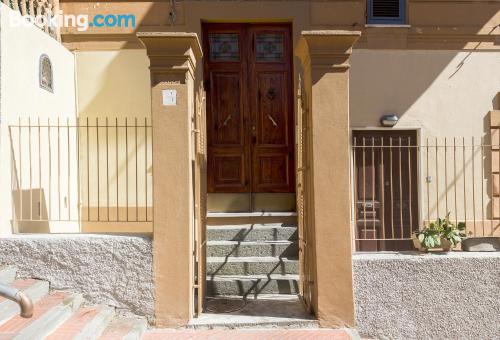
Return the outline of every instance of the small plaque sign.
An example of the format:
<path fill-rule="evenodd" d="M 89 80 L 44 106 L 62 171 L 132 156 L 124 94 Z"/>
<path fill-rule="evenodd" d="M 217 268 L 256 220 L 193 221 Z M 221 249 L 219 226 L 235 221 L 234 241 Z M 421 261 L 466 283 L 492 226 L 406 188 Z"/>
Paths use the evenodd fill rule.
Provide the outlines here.
<path fill-rule="evenodd" d="M 177 91 L 175 90 L 162 90 L 163 105 L 166 106 L 175 106 L 177 103 Z"/>

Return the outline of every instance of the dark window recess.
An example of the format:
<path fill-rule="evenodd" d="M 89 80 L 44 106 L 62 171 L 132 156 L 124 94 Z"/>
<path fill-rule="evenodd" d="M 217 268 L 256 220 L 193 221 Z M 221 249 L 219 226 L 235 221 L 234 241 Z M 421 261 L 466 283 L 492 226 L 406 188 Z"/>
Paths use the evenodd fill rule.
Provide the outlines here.
<path fill-rule="evenodd" d="M 368 24 L 405 24 L 405 0 L 368 0 Z"/>

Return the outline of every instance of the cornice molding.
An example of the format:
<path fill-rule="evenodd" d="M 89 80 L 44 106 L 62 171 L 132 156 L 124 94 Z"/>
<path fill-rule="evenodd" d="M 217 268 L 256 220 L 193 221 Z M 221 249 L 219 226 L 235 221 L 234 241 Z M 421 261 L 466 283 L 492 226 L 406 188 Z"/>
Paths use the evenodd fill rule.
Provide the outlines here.
<path fill-rule="evenodd" d="M 342 69 L 348 69 L 350 66 L 348 62 L 349 57 L 352 52 L 352 48 L 361 35 L 360 31 L 334 30 L 317 30 L 315 31 L 303 31 L 295 52 L 297 56 L 301 59 L 303 65 L 310 63 L 312 68 L 329 70 Z"/>
<path fill-rule="evenodd" d="M 196 33 L 180 32 L 138 32 L 137 37 L 146 48 L 147 54 L 150 59 L 150 68 L 151 72 L 160 73 L 172 73 L 189 72 L 193 77 L 197 62 L 202 56 L 202 50 Z"/>

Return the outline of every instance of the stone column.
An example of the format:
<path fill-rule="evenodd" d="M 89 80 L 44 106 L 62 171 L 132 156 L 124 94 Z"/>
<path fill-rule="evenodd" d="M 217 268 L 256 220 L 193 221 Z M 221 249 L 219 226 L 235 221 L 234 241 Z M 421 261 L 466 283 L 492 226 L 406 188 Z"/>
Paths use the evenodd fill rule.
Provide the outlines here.
<path fill-rule="evenodd" d="M 193 210 L 192 135 L 194 108 L 194 71 L 202 53 L 196 33 L 144 33 L 136 34 L 146 47 L 150 62 L 152 101 L 153 147 L 153 160 L 154 192 L 153 196 L 154 212 L 153 252 L 155 288 L 155 311 L 156 325 L 160 327 L 173 327 L 186 324 L 192 316 L 194 299 L 192 286 L 193 280 Z M 177 103 L 170 102 L 173 97 Z"/>
<path fill-rule="evenodd" d="M 314 232 L 313 250 L 315 261 L 312 305 L 322 326 L 328 327 L 337 326 L 354 326 L 355 320 L 352 275 L 352 246 L 350 216 L 351 205 L 349 139 L 349 66 L 348 61 L 353 45 L 360 36 L 360 32 L 342 31 L 303 31 L 296 53 L 302 62 L 304 83 L 309 100 L 311 137 L 308 149 L 312 155 L 310 167 L 311 179 L 310 197 L 311 201 L 312 225 L 305 225 L 305 228 L 313 228 Z"/>

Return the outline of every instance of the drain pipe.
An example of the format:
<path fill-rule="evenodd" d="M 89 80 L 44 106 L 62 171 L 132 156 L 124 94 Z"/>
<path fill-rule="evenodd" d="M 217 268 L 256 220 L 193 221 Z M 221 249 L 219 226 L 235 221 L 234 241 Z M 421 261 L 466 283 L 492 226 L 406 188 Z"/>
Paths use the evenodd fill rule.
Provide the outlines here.
<path fill-rule="evenodd" d="M 15 302 L 18 304 L 21 310 L 20 316 L 24 318 L 31 318 L 33 314 L 33 304 L 30 298 L 23 292 L 19 290 L 0 283 L 0 296 Z"/>

